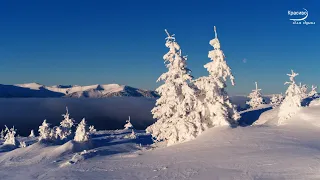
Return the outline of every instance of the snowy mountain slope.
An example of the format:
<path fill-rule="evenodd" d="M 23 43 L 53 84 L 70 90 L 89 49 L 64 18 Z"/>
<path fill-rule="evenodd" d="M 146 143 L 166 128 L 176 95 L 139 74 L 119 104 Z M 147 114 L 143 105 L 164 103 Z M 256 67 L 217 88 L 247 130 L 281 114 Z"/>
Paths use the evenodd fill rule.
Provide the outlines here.
<path fill-rule="evenodd" d="M 71 85 L 64 85 L 46 86 L 36 83 L 26 83 L 28 84 L 4 85 L 0 85 L 0 97 L 75 97 L 93 98 L 116 97 L 122 96 L 143 97 L 148 97 L 155 98 L 159 96 L 153 91 L 139 89 L 128 86 L 116 84 L 96 85 L 85 86 Z"/>
<path fill-rule="evenodd" d="M 143 90 L 135 88 L 128 86 L 123 86 L 116 84 L 111 84 L 109 85 L 97 85 L 93 86 L 85 87 L 79 90 L 74 88 L 69 88 L 71 89 L 67 91 L 67 93 L 66 97 L 89 97 L 94 98 L 113 97 L 131 96 L 136 97 L 150 97 L 154 98 L 158 96 L 157 95 L 156 93 L 152 91 Z"/>
<path fill-rule="evenodd" d="M 0 174 L 1 180 L 22 179 L 86 179 L 90 180 L 109 179 L 130 179 L 134 180 L 147 179 L 169 180 L 174 179 L 186 179 L 213 180 L 220 179 L 259 180 L 272 179 L 276 180 L 283 179 L 297 180 L 306 179 L 320 179 L 320 144 L 318 136 L 320 128 L 312 123 L 303 123 L 298 125 L 268 126 L 253 126 L 233 128 L 211 128 L 194 140 L 168 147 L 161 146 L 154 148 L 150 146 L 151 142 L 150 136 L 141 131 L 137 131 L 137 139 L 128 139 L 124 137 L 131 132 L 122 130 L 114 131 L 99 131 L 94 135 L 91 148 L 84 143 L 80 148 L 75 142 L 71 141 L 61 145 L 35 143 L 33 138 L 22 138 L 29 144 L 34 144 L 24 148 L 20 148 L 7 152 L 0 152 Z M 320 101 L 315 99 L 309 106 L 298 112 L 294 120 L 299 122 L 299 118 L 313 122 L 319 121 Z M 261 120 L 277 113 L 273 110 L 262 111 L 260 117 L 253 115 L 263 109 L 245 111 L 247 118 L 257 118 Z M 83 147 L 88 149 L 83 152 Z M 4 147 L 0 145 L 0 150 Z"/>
<path fill-rule="evenodd" d="M 62 93 L 51 91 L 47 89 L 42 86 L 35 86 L 27 87 L 11 85 L 4 85 L 0 84 L 0 97 L 3 98 L 3 97 L 7 98 L 22 97 L 20 98 L 29 97 L 35 97 L 39 98 L 48 97 L 61 97 L 65 95 Z"/>

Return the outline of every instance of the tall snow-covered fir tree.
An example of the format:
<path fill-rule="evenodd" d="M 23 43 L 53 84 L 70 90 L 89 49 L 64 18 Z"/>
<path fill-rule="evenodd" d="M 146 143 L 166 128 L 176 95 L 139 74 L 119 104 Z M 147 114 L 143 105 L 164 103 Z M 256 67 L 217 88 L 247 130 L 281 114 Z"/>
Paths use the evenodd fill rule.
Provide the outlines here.
<path fill-rule="evenodd" d="M 70 115 L 68 111 L 68 109 L 66 106 L 66 114 L 62 114 L 62 115 L 64 118 L 65 119 L 60 122 L 60 126 L 56 128 L 56 133 L 57 137 L 58 137 L 62 140 L 68 138 L 72 133 L 72 128 L 74 125 L 74 121 L 71 117 L 70 119 Z"/>
<path fill-rule="evenodd" d="M 312 85 L 311 90 L 308 94 L 309 97 L 317 97 L 318 96 L 317 87 L 317 86 Z"/>
<path fill-rule="evenodd" d="M 228 77 L 234 86 L 234 76 L 232 75 L 230 67 L 227 64 L 224 53 L 220 48 L 220 43 L 217 36 L 216 28 L 214 26 L 215 38 L 208 43 L 215 48 L 209 52 L 208 56 L 212 61 L 203 66 L 209 71 L 209 76 L 205 77 L 201 77 L 195 81 L 195 84 L 200 91 L 199 99 L 202 101 L 202 126 L 206 129 L 211 127 L 224 126 L 233 126 L 237 125 L 237 121 L 240 117 L 239 113 L 236 110 L 235 106 L 230 102 L 228 94 L 226 91 L 226 82 Z"/>
<path fill-rule="evenodd" d="M 14 127 L 9 129 L 6 125 L 5 127 L 5 134 L 6 132 L 4 139 L 5 140 L 3 144 L 8 145 L 12 145 L 16 146 L 17 144 L 17 140 L 15 138 L 16 133 L 16 129 L 14 129 Z"/>
<path fill-rule="evenodd" d="M 84 118 L 83 118 L 81 122 L 78 124 L 75 135 L 74 140 L 78 142 L 84 142 L 89 141 L 90 137 L 90 134 L 89 129 Z"/>
<path fill-rule="evenodd" d="M 291 74 L 287 74 L 290 78 L 290 82 L 286 82 L 285 85 L 288 84 L 290 85 L 286 91 L 286 96 L 281 105 L 280 105 L 278 117 L 279 117 L 278 125 L 282 125 L 287 123 L 288 119 L 294 115 L 300 109 L 302 100 L 303 99 L 300 87 L 295 83 L 295 79 L 294 78 L 300 74 L 296 73 L 292 70 L 290 71 L 292 72 Z"/>
<path fill-rule="evenodd" d="M 253 109 L 258 107 L 263 104 L 264 104 L 264 101 L 261 95 L 261 89 L 258 89 L 258 85 L 256 81 L 255 84 L 256 88 L 253 90 L 252 91 L 249 95 L 249 96 L 247 97 L 251 99 L 247 102 L 246 103 Z"/>
<path fill-rule="evenodd" d="M 283 102 L 284 98 L 282 94 L 283 93 L 279 94 L 273 94 L 270 100 L 270 104 L 274 107 L 277 107 L 278 106 Z"/>
<path fill-rule="evenodd" d="M 170 50 L 163 57 L 168 71 L 160 76 L 158 80 L 165 82 L 160 87 L 156 89 L 160 96 L 156 103 L 156 105 L 152 110 L 153 118 L 157 119 L 157 121 L 146 129 L 157 141 L 165 140 L 168 146 L 176 143 L 183 142 L 193 139 L 199 135 L 203 130 L 201 120 L 200 110 L 198 108 L 197 92 L 192 84 L 190 84 L 192 77 L 189 72 L 191 72 L 187 67 L 186 63 L 187 57 L 182 55 L 182 51 L 175 38 L 174 35 L 170 35 L 165 29 L 167 36 L 165 45 Z"/>

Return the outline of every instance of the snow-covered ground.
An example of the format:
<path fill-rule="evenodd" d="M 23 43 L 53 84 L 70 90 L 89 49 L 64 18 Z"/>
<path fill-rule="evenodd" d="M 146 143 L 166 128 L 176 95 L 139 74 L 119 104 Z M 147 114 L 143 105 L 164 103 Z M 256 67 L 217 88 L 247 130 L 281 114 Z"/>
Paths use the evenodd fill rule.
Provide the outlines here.
<path fill-rule="evenodd" d="M 164 147 L 160 144 L 156 147 L 152 145 L 151 137 L 143 131 L 136 131 L 136 140 L 126 137 L 131 134 L 131 130 L 98 131 L 93 137 L 91 143 L 81 144 L 71 141 L 58 145 L 37 142 L 37 138 L 18 138 L 25 141 L 28 147 L 12 150 L 8 147 L 0 145 L 0 180 L 17 179 L 29 180 L 40 179 L 131 179 L 157 179 L 161 180 L 172 179 L 237 179 L 242 180 L 273 179 L 277 180 L 282 179 L 320 179 L 320 142 L 318 136 L 320 132 L 319 122 L 320 110 L 320 100 L 313 100 L 308 107 L 303 107 L 292 119 L 291 124 L 280 126 L 275 126 L 270 123 L 263 125 L 245 126 L 257 120 L 255 124 L 264 124 L 264 122 L 272 122 L 277 120 L 277 108 L 273 109 L 267 106 L 254 110 L 242 111 L 243 118 L 241 120 L 244 127 L 230 128 L 212 128 L 202 134 L 195 140 L 168 147 Z"/>

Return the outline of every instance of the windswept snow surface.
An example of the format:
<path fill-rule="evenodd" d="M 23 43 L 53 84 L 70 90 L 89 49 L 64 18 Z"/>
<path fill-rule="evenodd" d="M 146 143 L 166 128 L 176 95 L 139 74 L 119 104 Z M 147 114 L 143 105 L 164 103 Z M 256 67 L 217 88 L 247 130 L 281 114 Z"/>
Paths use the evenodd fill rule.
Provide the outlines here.
<path fill-rule="evenodd" d="M 308 107 L 304 107 L 295 115 L 291 124 L 280 126 L 265 125 L 259 126 L 250 126 L 234 128 L 211 128 L 194 140 L 165 148 L 161 143 L 156 147 L 151 144 L 150 136 L 143 131 L 135 131 L 136 139 L 127 138 L 131 130 L 97 131 L 89 143 L 78 143 L 70 141 L 61 145 L 54 145 L 41 142 L 36 142 L 36 138 L 17 138 L 26 142 L 27 147 L 10 150 L 0 144 L 0 180 L 16 179 L 20 180 L 49 179 L 84 179 L 88 180 L 109 179 L 137 180 L 148 179 L 168 180 L 177 179 L 206 179 L 211 180 L 222 179 L 245 180 L 287 179 L 289 180 L 320 179 L 320 144 L 319 137 L 320 129 L 315 122 L 319 121 L 320 104 L 319 100 L 314 100 Z M 261 122 L 264 118 L 273 119 L 277 116 L 276 109 L 264 108 L 242 112 L 247 113 L 246 118 L 256 118 Z M 261 111 L 260 117 L 255 115 Z M 255 114 L 250 117 L 250 113 Z"/>

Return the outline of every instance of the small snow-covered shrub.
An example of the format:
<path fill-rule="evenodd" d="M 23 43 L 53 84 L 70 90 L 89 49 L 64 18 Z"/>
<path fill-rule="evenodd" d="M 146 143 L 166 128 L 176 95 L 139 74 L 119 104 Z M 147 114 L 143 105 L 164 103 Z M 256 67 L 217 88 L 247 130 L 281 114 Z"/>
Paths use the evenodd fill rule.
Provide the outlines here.
<path fill-rule="evenodd" d="M 60 126 L 56 128 L 56 133 L 55 131 L 56 137 L 56 138 L 60 138 L 62 140 L 68 138 L 72 133 L 72 128 L 74 125 L 74 121 L 71 117 L 70 119 L 70 115 L 68 111 L 68 108 L 66 108 L 66 114 L 62 114 L 62 115 L 64 118 L 65 119 L 60 122 Z"/>
<path fill-rule="evenodd" d="M 5 135 L 5 131 L 2 129 L 0 133 L 0 139 L 3 140 Z"/>
<path fill-rule="evenodd" d="M 128 120 L 126 120 L 126 124 L 124 125 L 124 129 L 127 129 L 125 130 L 129 129 L 133 129 L 133 126 L 130 121 L 132 121 L 130 119 L 130 115 Z"/>
<path fill-rule="evenodd" d="M 247 102 L 246 103 L 253 109 L 258 107 L 263 104 L 264 104 L 264 101 L 262 97 L 260 92 L 261 90 L 262 89 L 258 89 L 257 81 L 256 83 L 255 81 L 256 88 L 253 90 L 252 91 L 249 95 L 249 96 L 247 97 L 251 99 Z"/>
<path fill-rule="evenodd" d="M 44 120 L 41 126 L 39 126 L 39 140 L 53 140 L 55 139 L 54 135 L 55 136 L 54 130 L 50 128 L 50 124 L 46 122 L 48 121 Z"/>
<path fill-rule="evenodd" d="M 78 124 L 75 135 L 74 140 L 78 142 L 84 142 L 89 141 L 90 137 L 90 134 L 89 129 L 84 118 L 83 118 L 81 122 Z"/>
<path fill-rule="evenodd" d="M 35 136 L 34 134 L 34 130 L 31 130 L 29 137 L 32 138 L 36 137 Z"/>
<path fill-rule="evenodd" d="M 5 140 L 6 141 L 2 144 L 8 145 L 12 145 L 16 146 L 18 144 L 16 144 L 17 142 L 15 138 L 16 133 L 16 129 L 13 128 L 15 127 L 13 127 L 9 129 L 6 125 L 5 128 L 5 133 L 6 133 L 4 138 Z"/>
<path fill-rule="evenodd" d="M 270 100 L 270 104 L 274 107 L 277 107 L 278 106 L 283 102 L 284 98 L 282 94 L 283 93 L 279 94 L 273 94 Z"/>
<path fill-rule="evenodd" d="M 125 136 L 124 138 L 131 139 L 136 139 L 137 137 L 134 130 L 132 128 L 132 130 L 131 134 Z"/>
<path fill-rule="evenodd" d="M 286 96 L 279 108 L 279 112 L 278 116 L 279 118 L 278 125 L 281 125 L 286 124 L 288 119 L 290 118 L 300 109 L 302 100 L 303 99 L 300 87 L 295 83 L 295 79 L 294 78 L 300 74 L 296 73 L 292 70 L 291 69 L 292 73 L 291 74 L 287 74 L 290 78 L 290 82 L 286 82 L 285 84 L 289 84 L 289 86 L 286 92 Z"/>
<path fill-rule="evenodd" d="M 92 134 L 96 132 L 97 131 L 93 125 L 92 125 L 90 126 L 89 127 L 89 133 Z"/>
<path fill-rule="evenodd" d="M 21 141 L 18 143 L 20 143 L 19 147 L 22 148 L 28 147 L 27 146 L 26 144 L 25 141 Z"/>

